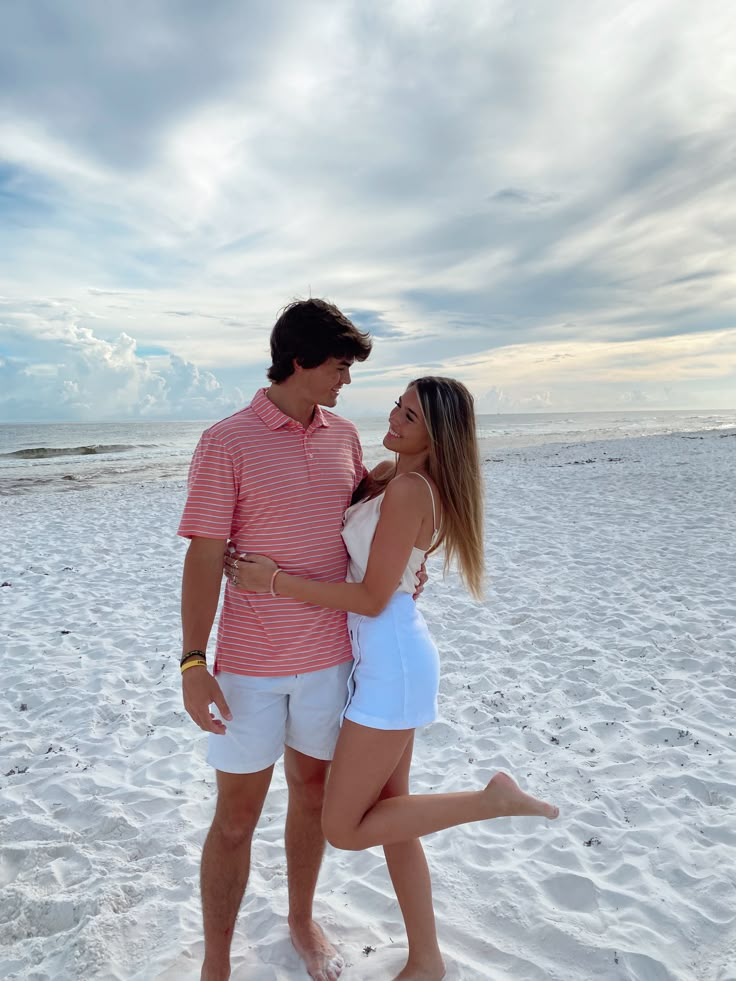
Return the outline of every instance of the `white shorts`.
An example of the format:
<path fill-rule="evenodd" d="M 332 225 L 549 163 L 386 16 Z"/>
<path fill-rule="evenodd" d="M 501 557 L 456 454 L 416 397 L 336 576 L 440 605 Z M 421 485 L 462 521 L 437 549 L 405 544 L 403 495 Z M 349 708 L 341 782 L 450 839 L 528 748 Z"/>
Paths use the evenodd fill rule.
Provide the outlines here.
<path fill-rule="evenodd" d="M 216 677 L 233 716 L 231 721 L 224 721 L 227 732 L 223 735 L 209 734 L 207 760 L 215 769 L 228 773 L 241 774 L 258 772 L 271 766 L 280 758 L 286 746 L 315 759 L 331 761 L 339 732 L 341 714 L 347 698 L 347 681 L 352 668 L 352 660 L 333 667 L 313 672 L 281 677 L 257 677 L 221 672 Z"/>
<path fill-rule="evenodd" d="M 379 616 L 370 617 L 348 613 L 348 626 L 353 649 L 354 664 L 349 683 L 350 696 L 344 712 L 344 718 L 370 728 L 385 730 L 400 730 L 417 728 L 432 723 L 437 717 L 437 700 L 439 685 L 439 656 L 417 605 L 408 593 L 397 591 Z"/>

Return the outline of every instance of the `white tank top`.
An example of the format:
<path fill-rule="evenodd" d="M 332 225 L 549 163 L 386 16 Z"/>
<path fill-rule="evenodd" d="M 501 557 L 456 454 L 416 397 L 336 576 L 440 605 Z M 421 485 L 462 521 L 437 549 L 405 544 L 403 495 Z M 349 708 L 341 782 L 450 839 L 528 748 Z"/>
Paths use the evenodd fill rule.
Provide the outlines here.
<path fill-rule="evenodd" d="M 380 510 L 385 491 L 376 497 L 358 502 L 345 510 L 342 534 L 349 556 L 348 572 L 346 578 L 348 582 L 361 582 L 365 576 L 371 547 L 380 516 Z M 413 595 L 418 584 L 417 573 L 426 557 L 426 551 L 413 546 L 407 566 L 397 587 L 397 591 L 407 592 Z M 439 531 L 437 527 L 434 497 L 431 485 L 422 474 L 412 472 L 421 477 L 428 486 L 432 500 L 433 524 L 434 530 L 428 551 L 435 542 Z"/>

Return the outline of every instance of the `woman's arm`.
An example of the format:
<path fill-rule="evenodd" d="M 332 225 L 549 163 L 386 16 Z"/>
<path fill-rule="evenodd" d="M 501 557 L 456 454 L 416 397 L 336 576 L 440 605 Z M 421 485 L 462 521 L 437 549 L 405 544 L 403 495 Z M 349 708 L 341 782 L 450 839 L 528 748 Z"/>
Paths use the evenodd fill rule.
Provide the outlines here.
<path fill-rule="evenodd" d="M 365 576 L 361 583 L 329 583 L 291 575 L 282 571 L 276 577 L 274 588 L 277 594 L 322 607 L 349 611 L 369 616 L 376 616 L 383 610 L 398 587 L 422 523 L 423 511 L 422 488 L 414 481 L 405 477 L 395 478 L 388 486 L 382 502 L 380 518 L 372 544 Z M 247 560 L 238 560 L 238 581 L 240 587 L 263 592 L 268 590 L 275 565 L 271 563 L 252 562 Z"/>

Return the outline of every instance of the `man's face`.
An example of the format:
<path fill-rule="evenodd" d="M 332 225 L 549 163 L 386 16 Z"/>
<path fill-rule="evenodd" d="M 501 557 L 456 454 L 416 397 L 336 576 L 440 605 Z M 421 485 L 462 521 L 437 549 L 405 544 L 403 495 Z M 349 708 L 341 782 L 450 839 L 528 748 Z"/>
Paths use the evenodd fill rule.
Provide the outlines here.
<path fill-rule="evenodd" d="M 315 404 L 331 407 L 335 406 L 342 386 L 351 383 L 350 369 L 354 360 L 350 358 L 337 358 L 331 357 L 315 368 L 304 368 L 297 366 L 303 394 Z"/>

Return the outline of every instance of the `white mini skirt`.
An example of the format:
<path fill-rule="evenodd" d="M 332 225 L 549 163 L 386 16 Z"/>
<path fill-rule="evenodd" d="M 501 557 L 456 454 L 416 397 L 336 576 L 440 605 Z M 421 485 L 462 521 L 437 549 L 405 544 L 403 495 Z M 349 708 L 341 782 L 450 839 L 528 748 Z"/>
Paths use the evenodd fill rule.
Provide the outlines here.
<path fill-rule="evenodd" d="M 424 620 L 412 596 L 405 592 L 396 592 L 382 613 L 375 618 L 348 613 L 348 626 L 353 650 L 354 664 L 348 683 L 348 701 L 342 717 L 367 727 L 385 730 L 395 730 L 415 728 L 429 724 L 437 718 L 437 697 L 439 685 L 439 657 Z"/>

